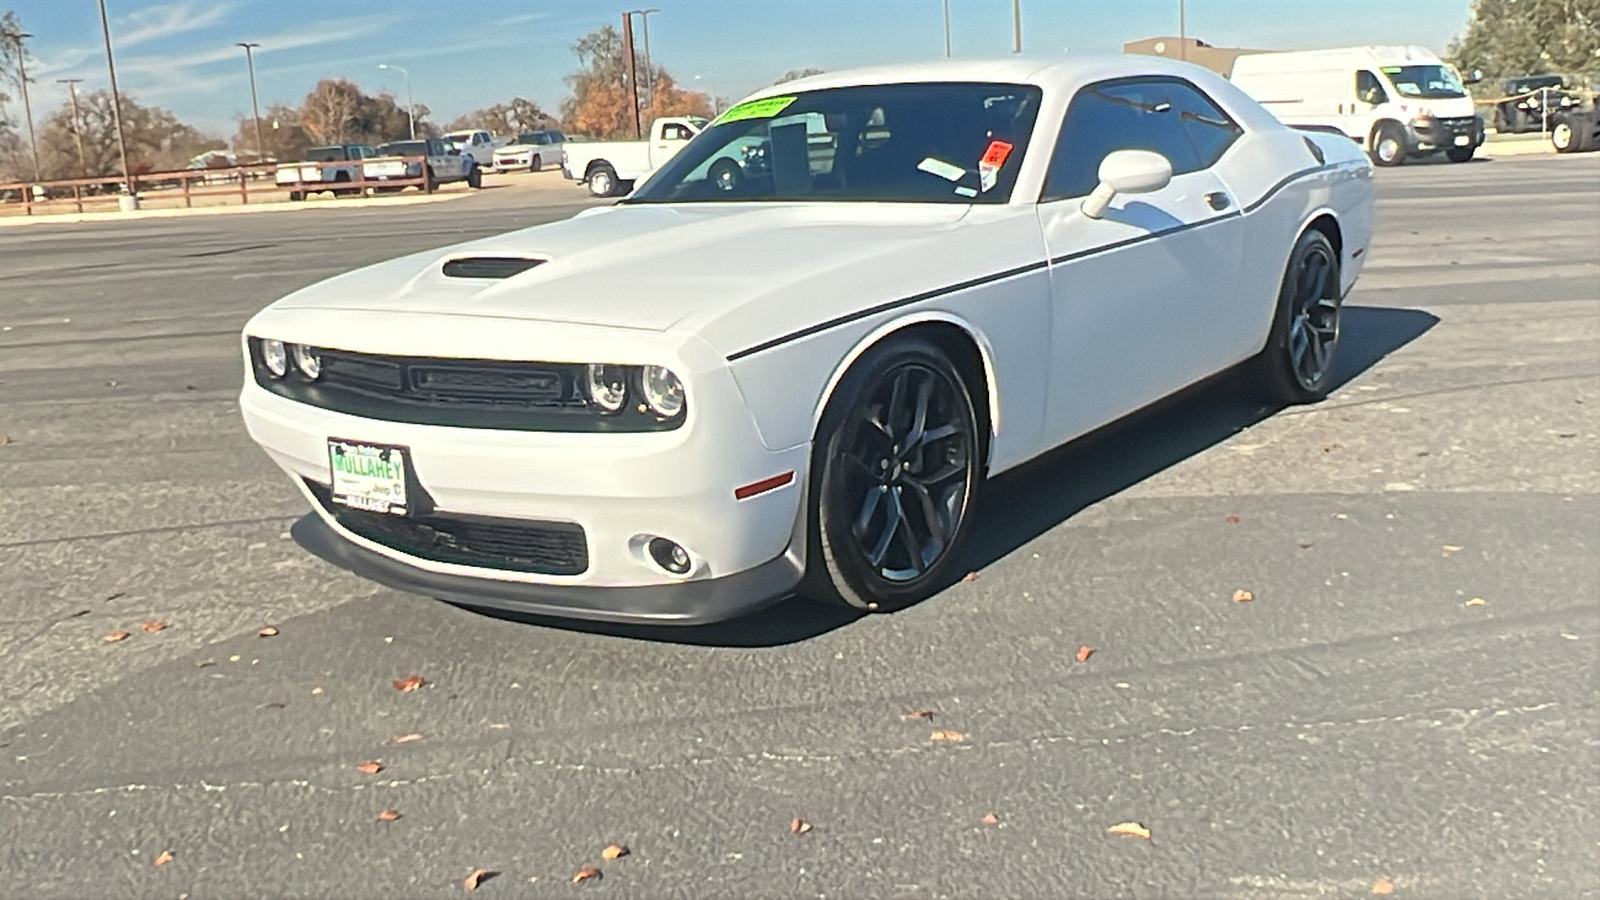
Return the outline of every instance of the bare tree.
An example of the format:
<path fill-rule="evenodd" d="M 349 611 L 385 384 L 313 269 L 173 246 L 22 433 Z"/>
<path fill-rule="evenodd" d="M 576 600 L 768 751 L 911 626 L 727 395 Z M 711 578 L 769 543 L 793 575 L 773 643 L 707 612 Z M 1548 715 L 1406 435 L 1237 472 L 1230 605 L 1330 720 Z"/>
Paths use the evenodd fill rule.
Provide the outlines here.
<path fill-rule="evenodd" d="M 306 97 L 301 110 L 300 123 L 315 141 L 325 144 L 345 144 L 352 120 L 356 115 L 364 98 L 357 85 L 345 79 L 323 79 Z"/>

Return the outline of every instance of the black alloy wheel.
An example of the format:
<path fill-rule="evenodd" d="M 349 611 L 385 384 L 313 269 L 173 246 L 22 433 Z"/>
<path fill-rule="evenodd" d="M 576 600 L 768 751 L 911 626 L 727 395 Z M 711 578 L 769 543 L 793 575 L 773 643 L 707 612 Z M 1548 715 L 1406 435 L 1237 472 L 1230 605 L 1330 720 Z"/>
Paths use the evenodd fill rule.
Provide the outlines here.
<path fill-rule="evenodd" d="M 940 588 L 966 533 L 970 512 L 984 473 L 979 424 L 968 386 L 948 356 L 938 346 L 919 338 L 902 338 L 876 347 L 862 357 L 831 400 L 813 449 L 809 571 L 803 592 L 864 610 L 887 611 L 916 603 Z"/>
<path fill-rule="evenodd" d="M 1257 386 L 1268 399 L 1288 404 L 1317 402 L 1325 398 L 1332 388 L 1341 317 L 1339 258 L 1327 236 L 1313 228 L 1302 234 L 1293 249 L 1280 291 L 1277 310 L 1267 344 L 1255 362 Z"/>

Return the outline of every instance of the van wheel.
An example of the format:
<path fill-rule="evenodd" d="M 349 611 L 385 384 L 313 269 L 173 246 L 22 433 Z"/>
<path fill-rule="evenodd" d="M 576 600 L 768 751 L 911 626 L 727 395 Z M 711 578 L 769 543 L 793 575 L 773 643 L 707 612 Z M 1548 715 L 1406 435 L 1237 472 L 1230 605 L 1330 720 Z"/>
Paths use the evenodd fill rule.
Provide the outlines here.
<path fill-rule="evenodd" d="M 1466 147 L 1464 148 L 1452 148 L 1447 151 L 1447 158 L 1454 163 L 1462 163 L 1470 161 L 1474 156 L 1476 147 Z"/>
<path fill-rule="evenodd" d="M 1398 124 L 1385 122 L 1378 125 L 1373 131 L 1370 142 L 1370 155 L 1375 165 L 1389 167 L 1401 165 L 1405 160 L 1407 154 L 1404 136 Z"/>
<path fill-rule="evenodd" d="M 1577 152 L 1581 143 L 1577 139 L 1577 133 L 1569 121 L 1560 121 L 1553 128 L 1551 132 L 1551 141 L 1554 148 L 1558 153 L 1568 153 Z"/>

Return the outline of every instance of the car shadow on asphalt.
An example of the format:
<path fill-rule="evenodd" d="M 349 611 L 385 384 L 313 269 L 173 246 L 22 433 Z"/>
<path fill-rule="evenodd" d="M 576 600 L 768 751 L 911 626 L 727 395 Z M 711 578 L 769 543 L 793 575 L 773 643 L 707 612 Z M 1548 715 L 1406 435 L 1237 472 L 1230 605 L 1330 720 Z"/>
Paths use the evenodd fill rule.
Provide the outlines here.
<path fill-rule="evenodd" d="M 1238 373 L 1223 373 L 992 479 L 980 498 L 966 548 L 942 590 L 958 582 L 965 574 L 995 563 L 1089 506 L 1108 498 L 1277 414 L 1285 407 L 1262 403 L 1243 391 Z M 733 620 L 698 626 L 636 626 L 554 619 L 485 609 L 475 611 L 487 616 L 564 630 L 675 644 L 740 648 L 774 647 L 803 641 L 855 622 L 858 613 L 795 596 Z M 1421 310 L 1350 306 L 1344 309 L 1335 381 L 1337 390 L 1386 357 L 1420 337 L 1440 320 Z"/>

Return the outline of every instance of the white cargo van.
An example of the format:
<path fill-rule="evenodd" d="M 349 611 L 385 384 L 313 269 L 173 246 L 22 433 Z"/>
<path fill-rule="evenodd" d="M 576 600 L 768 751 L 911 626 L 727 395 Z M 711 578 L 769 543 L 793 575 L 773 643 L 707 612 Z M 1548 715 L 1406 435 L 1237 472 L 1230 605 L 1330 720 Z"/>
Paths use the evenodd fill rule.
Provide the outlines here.
<path fill-rule="evenodd" d="M 1466 162 L 1483 142 L 1485 130 L 1457 71 L 1424 47 L 1365 46 L 1315 51 L 1247 54 L 1235 60 L 1230 79 L 1289 126 L 1335 128 L 1363 146 L 1378 166 L 1396 166 L 1410 157 L 1425 157 L 1443 151 L 1452 162 Z"/>

